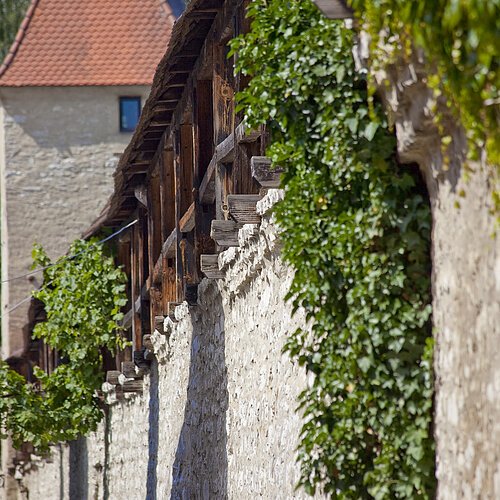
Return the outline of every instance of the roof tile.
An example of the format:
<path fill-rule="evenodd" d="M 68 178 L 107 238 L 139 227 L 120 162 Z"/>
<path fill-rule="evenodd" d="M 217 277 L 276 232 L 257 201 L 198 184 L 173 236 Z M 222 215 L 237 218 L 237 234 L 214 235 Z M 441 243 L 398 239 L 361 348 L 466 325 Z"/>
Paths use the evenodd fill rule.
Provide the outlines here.
<path fill-rule="evenodd" d="M 33 0 L 13 45 L 0 70 L 0 86 L 72 86 L 95 85 L 151 85 L 156 67 L 166 49 L 174 20 L 173 15 L 167 3 L 161 0 L 90 0 L 71 2 L 67 0 Z"/>

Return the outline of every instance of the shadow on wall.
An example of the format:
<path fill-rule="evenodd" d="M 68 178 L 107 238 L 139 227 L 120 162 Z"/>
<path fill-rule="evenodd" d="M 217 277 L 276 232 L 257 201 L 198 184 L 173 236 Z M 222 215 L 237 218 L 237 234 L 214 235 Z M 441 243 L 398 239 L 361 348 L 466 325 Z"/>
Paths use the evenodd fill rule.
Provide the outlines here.
<path fill-rule="evenodd" d="M 208 307 L 202 304 L 192 309 L 191 316 L 193 327 L 187 397 L 182 428 L 179 438 L 172 470 L 171 500 L 191 498 L 208 499 L 214 498 L 221 499 L 227 498 L 227 478 L 228 468 L 227 445 L 226 414 L 228 406 L 227 371 L 225 359 L 225 333 L 224 316 L 221 295 L 215 282 L 204 295 L 207 299 Z M 200 322 L 202 314 L 204 321 Z"/>
<path fill-rule="evenodd" d="M 147 478 L 146 488 L 147 492 L 146 496 L 147 500 L 157 500 L 157 494 L 156 490 L 157 486 L 157 463 L 158 455 L 159 433 L 159 390 L 158 365 L 156 359 L 152 363 L 150 373 L 150 388 L 148 428 L 148 455 Z"/>
<path fill-rule="evenodd" d="M 69 443 L 69 498 L 71 499 L 88 500 L 88 458 L 87 441 L 85 437 L 81 437 L 76 440 Z M 61 495 L 61 499 L 65 498 L 62 490 Z M 61 474 L 62 479 L 65 474 Z"/>

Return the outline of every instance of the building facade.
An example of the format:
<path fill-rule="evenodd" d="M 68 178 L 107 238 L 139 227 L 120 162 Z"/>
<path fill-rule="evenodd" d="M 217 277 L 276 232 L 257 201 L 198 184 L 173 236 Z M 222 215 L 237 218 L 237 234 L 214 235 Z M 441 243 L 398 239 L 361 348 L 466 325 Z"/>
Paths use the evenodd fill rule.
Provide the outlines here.
<path fill-rule="evenodd" d="M 113 188 L 113 171 L 130 138 L 148 95 L 156 67 L 166 48 L 174 20 L 169 4 L 158 0 L 109 2 L 97 0 L 73 3 L 56 0 L 33 0 L 11 48 L 0 69 L 0 157 L 2 265 L 1 313 L 2 319 L 2 358 L 24 374 L 29 373 L 31 364 L 54 365 L 50 351 L 40 344 L 30 344 L 30 330 L 37 313 L 28 297 L 40 282 L 40 274 L 29 275 L 32 263 L 31 252 L 34 242 L 40 243 L 54 259 L 65 253 L 70 242 L 79 237 L 103 207 Z M 7 448 L 3 446 L 5 470 Z"/>

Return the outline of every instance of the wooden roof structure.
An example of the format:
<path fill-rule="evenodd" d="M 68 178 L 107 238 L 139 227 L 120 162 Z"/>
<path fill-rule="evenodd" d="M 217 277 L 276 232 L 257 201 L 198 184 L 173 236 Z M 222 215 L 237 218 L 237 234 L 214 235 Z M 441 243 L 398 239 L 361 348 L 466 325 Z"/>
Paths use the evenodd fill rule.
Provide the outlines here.
<path fill-rule="evenodd" d="M 124 326 L 134 348 L 117 356 L 115 369 L 108 372 L 108 381 L 115 386 L 120 374 L 132 374 L 132 358 L 139 367 L 145 367 L 152 355 L 150 335 L 154 330 L 163 331 L 164 320 L 175 321 L 173 310 L 183 300 L 196 305 L 198 284 L 203 277 L 216 279 L 224 276 L 218 265 L 218 253 L 232 246 L 238 246 L 238 230 L 245 224 L 259 224 L 260 218 L 256 212 L 256 204 L 269 187 L 279 187 L 279 171 L 270 169 L 270 161 L 263 156 L 266 143 L 266 130 L 246 130 L 241 113 L 235 113 L 234 95 L 248 84 L 244 76 L 234 76 L 234 56 L 228 58 L 228 42 L 234 37 L 249 30 L 249 22 L 245 14 L 249 0 L 192 0 L 174 26 L 168 49 L 158 67 L 150 95 L 144 107 L 139 123 L 130 143 L 121 157 L 115 173 L 115 190 L 102 213 L 85 235 L 90 236 L 105 227 L 116 229 L 134 220 L 139 221 L 122 235 L 117 245 L 117 259 L 129 276 L 128 303 L 124 310 Z"/>

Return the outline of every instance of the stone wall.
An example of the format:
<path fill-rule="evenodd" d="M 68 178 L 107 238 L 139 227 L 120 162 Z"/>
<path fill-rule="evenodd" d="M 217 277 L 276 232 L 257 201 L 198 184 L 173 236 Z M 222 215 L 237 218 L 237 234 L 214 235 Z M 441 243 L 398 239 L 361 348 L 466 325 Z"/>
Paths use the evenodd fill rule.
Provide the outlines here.
<path fill-rule="evenodd" d="M 425 84 L 425 73 L 420 60 L 376 75 L 380 83 L 387 77 L 391 85 L 383 86 L 387 107 L 395 123 L 400 161 L 418 164 L 426 180 L 431 203 L 433 220 L 432 245 L 433 269 L 433 328 L 435 340 L 435 372 L 436 376 L 435 429 L 437 454 L 438 498 L 445 500 L 481 498 L 500 499 L 500 241 L 495 232 L 495 216 L 492 211 L 493 169 L 484 161 L 472 163 L 465 160 L 466 145 L 463 131 L 442 106 L 444 130 L 453 138 L 451 148 L 442 155 L 439 136 L 434 123 L 432 110 L 435 106 L 431 93 Z"/>
<path fill-rule="evenodd" d="M 0 165 L 2 216 L 2 280 L 29 272 L 32 263 L 31 252 L 33 241 L 41 243 L 53 259 L 66 252 L 70 242 L 81 235 L 100 212 L 113 189 L 113 174 L 117 159 L 129 141 L 132 134 L 119 132 L 119 96 L 140 95 L 144 103 L 149 90 L 146 86 L 127 87 L 90 87 L 0 88 Z M 27 321 L 27 302 L 15 311 L 2 315 L 2 331 L 11 333 L 3 338 L 3 359 L 22 347 L 25 341 L 21 332 Z M 2 313 L 26 297 L 41 279 L 37 274 L 34 280 L 24 278 L 2 286 Z"/>
<path fill-rule="evenodd" d="M 306 385 L 306 374 L 281 353 L 286 333 L 305 322 L 302 314 L 292 316 L 291 306 L 283 301 L 293 274 L 280 260 L 276 229 L 266 216 L 260 228 L 249 226 L 240 231 L 240 248 L 229 249 L 219 257 L 226 276 L 223 280 L 203 280 L 199 288 L 199 305 L 189 308 L 185 302 L 176 309 L 177 323 L 166 322 L 166 336 L 155 332 L 153 339 L 157 359 L 145 379 L 144 393 L 110 406 L 108 416 L 94 435 L 78 442 L 79 459 L 71 460 L 71 447 L 63 449 L 68 458 L 58 482 L 71 490 L 78 484 L 80 495 L 71 498 L 149 499 L 306 498 L 305 493 L 294 490 L 299 474 L 295 451 L 302 420 L 295 411 L 297 395 Z M 57 454 L 52 464 L 45 464 L 25 474 L 21 482 L 29 492 L 30 500 L 45 499 L 43 484 L 57 472 Z"/>

